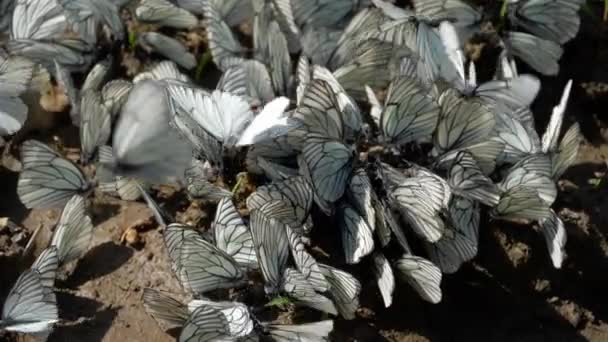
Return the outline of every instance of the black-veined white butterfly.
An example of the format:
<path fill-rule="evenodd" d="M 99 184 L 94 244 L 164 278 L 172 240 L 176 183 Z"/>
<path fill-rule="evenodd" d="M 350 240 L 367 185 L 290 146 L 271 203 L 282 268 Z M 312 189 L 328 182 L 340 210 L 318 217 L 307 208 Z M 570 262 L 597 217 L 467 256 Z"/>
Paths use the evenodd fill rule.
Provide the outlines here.
<path fill-rule="evenodd" d="M 381 296 L 382 296 L 385 307 L 391 307 L 393 299 L 393 294 L 395 287 L 395 280 L 393 272 L 391 266 L 389 262 L 386 258 L 383 253 L 377 251 L 372 254 L 372 268 Z"/>
<path fill-rule="evenodd" d="M 356 264 L 360 262 L 361 258 L 371 253 L 374 248 L 373 231 L 364 218 L 353 208 L 347 205 L 343 205 L 338 212 L 341 232 L 342 242 L 345 259 L 348 264 Z"/>
<path fill-rule="evenodd" d="M 111 155 L 100 152 L 100 163 L 118 175 L 137 178 L 154 183 L 160 183 L 182 178 L 186 168 L 190 165 L 192 158 L 192 147 L 186 142 L 182 140 L 169 124 L 170 114 L 162 83 L 155 81 L 142 81 L 134 85 L 122 110 L 113 134 Z"/>
<path fill-rule="evenodd" d="M 214 234 L 215 242 L 217 247 L 233 257 L 244 269 L 258 268 L 258 262 L 250 229 L 245 224 L 242 218 L 230 198 L 222 198 L 218 204 L 214 221 L 212 226 Z"/>
<path fill-rule="evenodd" d="M 555 1 L 535 0 L 509 0 L 509 18 L 515 26 L 521 27 L 533 34 L 541 38 L 550 40 L 560 44 L 563 44 L 574 38 L 578 32 L 580 24 L 580 17 L 578 11 L 585 1 L 581 0 L 559 0 Z"/>
<path fill-rule="evenodd" d="M 310 282 L 299 271 L 292 268 L 285 268 L 281 281 L 281 291 L 296 300 L 296 304 L 304 305 L 330 314 L 337 315 L 337 310 L 333 302 L 328 298 L 318 293 Z"/>
<path fill-rule="evenodd" d="M 19 97 L 23 93 L 28 89 L 34 70 L 34 64 L 26 58 L 14 56 L 6 58 L 0 56 L 0 136 L 13 134 L 21 128 L 27 117 L 28 108 Z"/>
<path fill-rule="evenodd" d="M 477 202 L 461 197 L 454 197 L 449 209 L 449 222 L 441 239 L 434 243 L 430 244 L 426 244 L 430 259 L 440 268 L 443 273 L 453 273 L 457 271 L 463 263 L 469 261 L 477 255 L 480 215 L 479 206 Z"/>
<path fill-rule="evenodd" d="M 142 0 L 135 10 L 135 16 L 138 21 L 156 24 L 158 25 L 181 29 L 191 29 L 198 25 L 198 21 L 197 17 L 185 9 L 179 7 L 168 1 L 162 0 Z"/>
<path fill-rule="evenodd" d="M 355 277 L 348 273 L 333 267 L 323 264 L 319 264 L 320 269 L 329 283 L 329 296 L 333 301 L 338 311 L 343 318 L 349 320 L 355 318 L 355 313 L 359 306 L 359 297 L 361 290 L 361 284 Z"/>
<path fill-rule="evenodd" d="M 315 291 L 322 292 L 327 291 L 330 287 L 327 280 L 320 269 L 319 265 L 313 256 L 307 251 L 301 235 L 292 229 L 289 225 L 285 225 L 285 227 L 292 256 L 297 269 L 304 278 L 308 281 Z"/>
<path fill-rule="evenodd" d="M 197 231 L 186 225 L 178 224 L 170 224 L 163 233 L 165 244 L 172 262 L 173 269 L 184 287 L 195 294 L 199 294 L 221 288 L 230 288 L 242 284 L 245 276 L 237 262 L 228 254 L 203 239 Z"/>
<path fill-rule="evenodd" d="M 267 214 L 275 211 L 271 208 L 278 202 L 270 202 L 257 209 L 250 210 L 250 226 L 257 257 L 265 282 L 265 287 L 267 294 L 276 293 L 280 288 L 283 275 L 289 256 L 289 244 L 287 235 L 284 224 L 277 219 Z"/>
<path fill-rule="evenodd" d="M 59 322 L 58 312 L 55 295 L 52 288 L 45 287 L 42 280 L 46 277 L 34 269 L 30 269 L 22 273 L 13 286 L 6 299 L 2 310 L 2 314 L 0 322 L 0 328 L 5 330 L 47 336 L 55 323 Z"/>
<path fill-rule="evenodd" d="M 173 38 L 157 32 L 145 32 L 138 34 L 137 41 L 143 48 L 148 50 L 148 52 L 155 52 L 175 62 L 186 69 L 193 69 L 197 64 L 196 60 L 193 54 L 188 51 L 186 47 L 179 41 Z"/>
<path fill-rule="evenodd" d="M 91 188 L 91 184 L 79 168 L 71 162 L 63 158 L 56 152 L 46 145 L 36 140 L 28 140 L 22 144 L 21 151 L 22 162 L 23 168 L 19 176 L 17 191 L 20 199 L 25 206 L 29 208 L 45 208 L 62 207 L 74 194 L 86 194 Z"/>
<path fill-rule="evenodd" d="M 432 303 L 437 303 L 441 301 L 442 293 L 440 286 L 442 275 L 441 270 L 431 262 L 423 258 L 417 256 L 405 254 L 398 260 L 394 264 L 401 278 L 405 280 L 420 295 L 422 299 Z"/>
<path fill-rule="evenodd" d="M 79 195 L 74 195 L 65 206 L 56 229 L 51 240 L 51 246 L 56 246 L 58 251 L 59 264 L 64 264 L 82 257 L 87 251 L 90 245 L 93 235 L 93 225 L 89 216 L 87 215 L 85 205 L 85 199 Z"/>
<path fill-rule="evenodd" d="M 45 249 L 42 252 L 31 266 L 30 269 L 37 271 L 40 276 L 40 280 L 43 286 L 47 288 L 52 289 L 54 286 L 55 278 L 56 280 L 57 271 L 60 261 L 58 257 L 58 248 L 54 246 L 50 246 Z"/>

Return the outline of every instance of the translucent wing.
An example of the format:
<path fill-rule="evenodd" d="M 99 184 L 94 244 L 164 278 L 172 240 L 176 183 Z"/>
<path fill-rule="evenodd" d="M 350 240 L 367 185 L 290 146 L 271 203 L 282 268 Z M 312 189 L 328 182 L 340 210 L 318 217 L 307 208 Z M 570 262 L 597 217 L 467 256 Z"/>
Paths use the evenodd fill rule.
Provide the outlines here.
<path fill-rule="evenodd" d="M 97 63 L 93 67 L 89 72 L 86 77 L 82 86 L 82 91 L 92 90 L 93 91 L 99 91 L 102 85 L 108 76 L 108 74 L 112 66 L 112 60 L 108 58 Z"/>
<path fill-rule="evenodd" d="M 212 55 L 214 63 L 218 66 L 220 70 L 225 70 L 234 65 L 240 63 L 243 59 L 244 49 L 234 35 L 230 28 L 222 18 L 218 11 L 217 5 L 212 2 L 208 2 L 204 8 L 205 12 L 205 26 L 207 30 L 208 45 Z"/>
<path fill-rule="evenodd" d="M 279 288 L 289 254 L 289 243 L 283 224 L 276 219 L 266 215 L 265 211 L 273 212 L 268 207 L 273 203 L 269 203 L 251 212 L 250 225 L 253 239 L 257 254 L 257 258 L 266 284 L 265 288 L 267 293 L 275 293 Z"/>
<path fill-rule="evenodd" d="M 165 35 L 155 32 L 144 32 L 139 34 L 137 41 L 146 48 L 155 52 L 175 62 L 186 69 L 193 69 L 197 64 L 195 58 L 180 41 Z"/>
<path fill-rule="evenodd" d="M 565 87 L 559 104 L 554 107 L 549 124 L 545 133 L 542 138 L 542 151 L 545 153 L 556 150 L 558 146 L 558 143 L 566 107 L 570 94 L 572 84 L 572 80 L 570 80 Z"/>
<path fill-rule="evenodd" d="M 133 83 L 137 83 L 146 80 L 154 80 L 159 81 L 166 80 L 170 80 L 182 82 L 186 84 L 190 83 L 188 76 L 182 73 L 179 69 L 175 62 L 169 61 L 162 61 L 147 71 L 140 73 L 133 78 Z"/>
<path fill-rule="evenodd" d="M 231 198 L 234 195 L 229 190 L 225 189 L 214 184 L 205 179 L 197 178 L 187 178 L 187 187 L 186 189 L 190 198 L 198 200 L 218 201 Z"/>
<path fill-rule="evenodd" d="M 535 99 L 540 89 L 540 81 L 537 77 L 530 75 L 520 75 L 510 79 L 489 81 L 478 86 L 475 90 L 475 94 L 491 104 L 505 106 L 511 109 L 518 109 L 524 107 L 529 107 Z"/>
<path fill-rule="evenodd" d="M 550 207 L 540 196 L 537 190 L 532 189 L 523 185 L 518 185 L 511 188 L 500 196 L 501 198 L 498 204 L 492 211 L 493 216 L 505 219 L 520 219 L 541 220 L 550 216 Z"/>
<path fill-rule="evenodd" d="M 342 34 L 342 31 L 324 27 L 316 27 L 308 26 L 303 33 L 301 40 L 301 43 L 303 51 L 303 57 L 309 57 L 314 65 L 326 66 L 333 53 L 337 47 L 338 40 Z"/>
<path fill-rule="evenodd" d="M 11 56 L 7 58 L 0 57 L 0 96 L 18 96 L 25 92 L 28 88 L 33 75 L 35 64 L 29 60 L 25 58 L 17 56 Z"/>
<path fill-rule="evenodd" d="M 8 97 L 0 96 L 0 136 L 10 135 L 21 129 L 27 118 L 28 108 L 23 102 L 23 101 L 16 97 Z"/>
<path fill-rule="evenodd" d="M 248 336 L 252 331 L 254 327 L 254 323 L 247 306 L 238 302 L 216 302 L 203 299 L 193 300 L 188 303 L 188 308 L 192 313 L 198 308 L 202 306 L 208 306 L 221 312 L 226 317 L 228 331 L 229 336 L 235 338 Z"/>
<path fill-rule="evenodd" d="M 300 168 L 302 174 L 309 176 L 316 196 L 317 202 L 325 211 L 331 211 L 330 207 L 332 203 L 336 202 L 344 193 L 346 189 L 348 179 L 352 171 L 354 152 L 352 149 L 339 142 L 329 140 L 319 139 L 319 141 L 307 141 L 302 153 Z"/>
<path fill-rule="evenodd" d="M 75 195 L 68 202 L 65 206 L 50 244 L 57 247 L 59 260 L 61 265 L 80 258 L 88 251 L 93 235 L 93 225 L 90 218 L 86 213 L 85 202 L 83 196 Z"/>
<path fill-rule="evenodd" d="M 341 226 L 341 231 L 342 243 L 345 257 L 347 264 L 356 264 L 365 256 L 372 252 L 374 248 L 373 233 L 371 229 L 366 222 L 367 221 L 350 206 L 345 206 L 341 208 L 339 215 Z"/>
<path fill-rule="evenodd" d="M 110 193 L 117 196 L 121 199 L 127 201 L 136 201 L 141 197 L 141 193 L 139 187 L 147 188 L 150 186 L 144 182 L 138 180 L 133 178 L 119 177 L 115 177 L 115 179 L 109 182 L 104 182 L 100 181 L 98 184 L 98 188 L 103 192 Z"/>
<path fill-rule="evenodd" d="M 377 125 L 380 125 L 381 115 L 384 110 L 383 106 L 382 105 L 376 96 L 375 92 L 370 87 L 366 85 L 365 88 L 368 99 L 368 102 L 371 107 L 370 110 L 370 114 L 372 118 Z"/>
<path fill-rule="evenodd" d="M 313 323 L 294 325 L 290 325 L 268 324 L 266 327 L 271 338 L 278 342 L 298 341 L 305 342 L 316 342 L 329 341 L 329 335 L 333 329 L 333 321 L 331 320 L 322 321 Z"/>
<path fill-rule="evenodd" d="M 391 266 L 389 262 L 384 255 L 380 252 L 375 252 L 373 255 L 373 270 L 377 283 L 379 289 L 384 302 L 385 307 L 391 307 L 393 299 L 393 294 L 395 287 L 395 281 L 393 273 Z"/>
<path fill-rule="evenodd" d="M 169 1 L 161 0 L 142 0 L 135 10 L 135 15 L 138 21 L 157 24 L 162 26 L 166 26 L 181 29 L 191 29 L 198 25 L 198 21 L 197 17 L 188 11 L 175 5 Z"/>
<path fill-rule="evenodd" d="M 356 9 L 357 4 L 349 0 L 339 0 L 335 1 L 321 0 L 314 0 L 310 1 L 292 1 L 292 8 L 295 21 L 301 28 L 308 25 L 319 27 L 320 26 L 334 26 L 342 20 L 347 14 Z"/>
<path fill-rule="evenodd" d="M 582 138 L 579 125 L 576 122 L 564 135 L 559 146 L 559 151 L 552 156 L 552 175 L 553 179 L 559 179 L 563 174 L 577 159 L 578 151 Z"/>
<path fill-rule="evenodd" d="M 10 34 L 12 39 L 28 38 L 31 39 L 46 39 L 59 36 L 65 28 L 66 24 L 66 20 L 62 10 L 58 3 L 53 1 L 39 0 L 31 0 L 27 1 L 17 2 L 14 8 Z"/>
<path fill-rule="evenodd" d="M 192 159 L 192 147 L 186 142 L 182 140 L 169 124 L 170 118 L 169 108 L 162 84 L 156 81 L 142 81 L 134 85 L 122 110 L 113 135 L 113 148 L 115 160 L 102 162 L 107 165 L 120 175 L 138 178 L 155 183 L 183 177 L 185 169 L 189 166 Z"/>
<path fill-rule="evenodd" d="M 357 279 L 350 274 L 336 268 L 323 264 L 319 264 L 321 271 L 324 275 L 330 285 L 329 290 L 329 294 L 333 300 L 336 307 L 341 316 L 345 319 L 350 320 L 355 318 L 355 313 L 359 306 L 359 297 L 361 290 L 361 285 Z"/>
<path fill-rule="evenodd" d="M 258 187 L 256 191 L 247 198 L 247 208 L 252 212 L 255 210 L 263 210 L 264 215 L 278 219 L 279 221 L 289 225 L 294 229 L 300 226 L 308 219 L 313 202 L 313 195 L 310 183 L 300 176 L 292 177 L 280 182 L 274 182 L 265 186 Z"/>
<path fill-rule="evenodd" d="M 56 247 L 50 246 L 42 251 L 42 252 L 31 266 L 31 270 L 37 271 L 40 277 L 40 281 L 45 288 L 52 289 L 54 286 L 57 270 L 59 264 L 58 251 Z"/>
<path fill-rule="evenodd" d="M 192 312 L 186 322 L 178 339 L 179 342 L 188 342 L 221 341 L 221 340 L 230 338 L 228 323 L 224 314 L 218 310 L 206 305 L 202 305 Z"/>
<path fill-rule="evenodd" d="M 29 208 L 48 208 L 59 207 L 65 204 L 74 194 L 85 193 L 90 189 L 90 184 L 78 167 L 71 162 L 61 157 L 55 152 L 45 145 L 39 142 L 32 140 L 27 140 L 21 147 L 23 169 L 20 174 L 17 188 L 17 192 L 22 203 Z"/>
<path fill-rule="evenodd" d="M 527 33 L 519 32 L 507 32 L 504 37 L 505 43 L 510 53 L 518 57 L 531 67 L 542 74 L 550 76 L 555 75 L 559 72 L 559 66 L 558 62 L 563 54 L 563 50 L 561 46 L 555 42 L 543 39 Z"/>
<path fill-rule="evenodd" d="M 221 167 L 223 162 L 222 157 L 222 147 L 221 142 L 216 139 L 212 134 L 208 133 L 192 115 L 191 108 L 186 108 L 174 105 L 174 101 L 169 97 L 169 102 L 171 106 L 170 110 L 173 117 L 170 124 L 187 140 L 192 144 L 197 155 L 205 160 L 214 166 Z M 173 96 L 183 96 L 178 99 L 185 101 L 186 104 L 192 99 L 188 97 L 189 92 L 198 90 L 191 89 L 187 87 L 171 89 L 180 91 Z M 168 86 L 173 88 L 173 83 Z M 177 85 L 181 87 L 183 85 Z"/>
<path fill-rule="evenodd" d="M 468 261 L 476 256 L 478 248 L 479 225 L 480 215 L 479 207 L 476 202 L 460 197 L 455 197 L 450 207 L 449 214 L 451 224 L 446 227 L 446 231 L 441 239 L 435 243 L 426 245 L 431 260 L 440 268 L 443 273 L 453 273 L 457 271 L 463 263 Z"/>
<path fill-rule="evenodd" d="M 240 137 L 236 145 L 237 146 L 251 145 L 265 140 L 269 140 L 286 134 L 292 129 L 299 126 L 300 123 L 288 117 L 285 112 L 289 104 L 289 99 L 284 97 L 279 97 L 265 105 L 263 110 L 254 117 L 253 121 L 249 124 Z"/>
<path fill-rule="evenodd" d="M 564 224 L 558 215 L 552 210 L 551 211 L 550 215 L 546 218 L 540 220 L 539 223 L 540 229 L 545 239 L 548 250 L 554 267 L 560 269 L 565 258 L 565 247 L 567 239 L 567 236 Z"/>
<path fill-rule="evenodd" d="M 65 38 L 54 42 L 49 41 L 25 39 L 13 40 L 9 40 L 6 45 L 6 50 L 15 55 L 21 55 L 41 64 L 51 71 L 55 60 L 70 70 L 79 71 L 84 71 L 92 61 L 93 57 L 93 48 L 88 42 L 78 39 Z"/>
<path fill-rule="evenodd" d="M 290 268 L 286 268 L 283 275 L 281 283 L 281 290 L 297 301 L 298 303 L 330 314 L 337 315 L 337 311 L 332 301 L 328 298 L 316 292 L 314 288 L 299 271 Z"/>
<path fill-rule="evenodd" d="M 173 327 L 180 327 L 184 325 L 189 316 L 188 307 L 182 303 L 159 291 L 149 288 L 144 288 L 143 293 L 144 308 L 148 314 L 158 321 L 161 321 Z"/>
<path fill-rule="evenodd" d="M 95 91 L 85 91 L 82 95 L 80 108 L 81 112 L 80 133 L 82 161 L 86 163 L 90 160 L 97 147 L 105 145 L 110 137 L 111 131 L 111 115 L 107 108 L 102 102 L 101 94 Z"/>
<path fill-rule="evenodd" d="M 253 119 L 253 114 L 250 109 L 249 105 L 243 98 L 224 92 L 218 91 L 214 91 L 210 94 L 202 90 L 177 84 L 170 84 L 167 88 L 168 95 L 171 111 L 174 113 L 190 113 L 191 117 L 209 134 L 213 136 L 225 146 L 230 147 L 234 145 L 247 126 Z"/>
<path fill-rule="evenodd" d="M 312 80 L 306 89 L 304 95 L 295 112 L 293 117 L 301 122 L 309 132 L 314 133 L 327 138 L 332 138 L 340 141 L 344 135 L 344 121 L 336 98 L 332 89 L 327 82 L 320 80 Z"/>
<path fill-rule="evenodd" d="M 349 201 L 358 212 L 366 221 L 371 231 L 375 231 L 376 223 L 376 215 L 374 206 L 376 201 L 375 193 L 370 180 L 365 170 L 361 168 L 354 171 L 351 179 L 349 183 L 347 194 Z"/>
<path fill-rule="evenodd" d="M 445 226 L 443 221 L 439 214 L 443 209 L 440 204 L 447 193 L 449 199 L 449 189 L 443 187 L 443 184 L 436 179 L 431 177 L 417 177 L 410 178 L 399 184 L 392 192 L 390 196 L 394 203 L 399 209 L 402 215 L 418 235 L 429 242 L 434 242 L 439 240 L 443 233 Z"/>
<path fill-rule="evenodd" d="M 93 25 L 94 29 L 92 31 L 96 31 L 96 27 L 99 23 L 108 26 L 115 37 L 122 39 L 124 35 L 123 23 L 120 16 L 119 8 L 121 5 L 116 1 L 70 0 L 59 0 L 59 2 L 68 15 L 68 20 L 76 26 L 75 31 L 80 32 L 79 27 Z M 96 36 L 91 37 L 94 40 Z"/>
<path fill-rule="evenodd" d="M 423 258 L 412 255 L 403 255 L 395 264 L 401 278 L 408 282 L 421 297 L 422 299 L 435 304 L 441 302 L 442 294 L 440 286 L 442 274 L 439 268 L 431 262 Z"/>
<path fill-rule="evenodd" d="M 557 196 L 557 190 L 554 182 L 549 175 L 549 171 L 541 172 L 534 171 L 516 164 L 509 171 L 506 177 L 498 185 L 501 190 L 506 191 L 512 188 L 520 185 L 532 190 L 536 191 L 541 199 L 548 204 L 551 205 Z"/>
<path fill-rule="evenodd" d="M 224 252 L 205 240 L 195 231 L 185 225 L 177 224 L 171 224 L 166 229 L 164 233 L 164 238 L 168 253 L 173 263 L 174 270 L 180 279 L 184 287 L 189 289 L 193 293 L 198 294 L 221 288 L 230 288 L 241 284 L 244 279 L 244 275 L 239 266 L 233 258 Z"/>
<path fill-rule="evenodd" d="M 462 27 L 474 24 L 480 21 L 482 15 L 477 10 L 461 0 L 414 0 L 413 2 L 417 16 L 424 16 L 436 19 L 448 19 L 455 22 L 455 25 Z"/>
<path fill-rule="evenodd" d="M 287 95 L 291 82 L 291 71 L 292 67 L 288 47 L 288 43 L 276 20 L 270 23 L 268 30 L 268 51 L 270 59 L 270 65 L 271 75 L 275 91 L 279 94 Z"/>
<path fill-rule="evenodd" d="M 541 38 L 550 40 L 560 44 L 563 44 L 574 38 L 578 32 L 580 24 L 580 17 L 578 13 L 580 6 L 586 3 L 581 0 L 558 0 L 554 1 L 536 0 L 531 1 L 522 1 L 516 4 L 510 12 L 509 18 L 513 20 L 514 24 L 522 27 L 533 34 Z"/>
<path fill-rule="evenodd" d="M 469 146 L 482 141 L 490 134 L 495 125 L 495 118 L 493 113 L 485 106 L 478 102 L 459 97 L 454 91 L 446 91 L 440 95 L 439 101 L 442 111 L 438 123 L 434 138 L 435 147 L 441 152 Z"/>
<path fill-rule="evenodd" d="M 357 139 L 362 129 L 363 121 L 361 111 L 355 101 L 346 91 L 339 82 L 329 70 L 321 66 L 315 65 L 312 71 L 312 79 L 316 79 L 325 81 L 333 91 L 339 110 L 342 114 L 345 134 L 343 135 L 348 141 Z"/>
<path fill-rule="evenodd" d="M 307 251 L 301 236 L 288 225 L 285 225 L 285 229 L 287 234 L 292 256 L 296 266 L 301 275 L 306 279 L 315 290 L 323 293 L 329 289 L 329 285 L 313 256 Z"/>
<path fill-rule="evenodd" d="M 246 60 L 241 63 L 232 66 L 223 73 L 217 85 L 217 89 L 237 95 L 242 96 L 249 100 L 251 106 L 258 106 L 270 102 L 275 96 L 271 77 L 265 65 L 256 60 Z"/>
<path fill-rule="evenodd" d="M 484 175 L 474 158 L 469 152 L 461 151 L 454 160 L 448 172 L 448 182 L 453 192 L 472 200 L 476 200 L 490 207 L 492 207 L 498 203 L 500 195 L 498 189 L 491 179 Z"/>
<path fill-rule="evenodd" d="M 453 150 L 442 155 L 436 160 L 436 164 L 444 167 L 454 160 L 460 151 L 465 151 L 473 155 L 479 167 L 485 175 L 490 175 L 495 169 L 500 156 L 505 150 L 505 145 L 501 141 L 493 140 L 487 140 L 482 142 L 471 145 L 464 148 Z"/>
<path fill-rule="evenodd" d="M 387 96 L 380 119 L 380 125 L 382 133 L 388 143 L 398 145 L 402 145 L 410 142 L 425 141 L 429 141 L 436 127 L 440 112 L 440 108 L 434 99 L 428 95 L 428 91 L 421 86 L 414 80 L 402 77 L 392 81 L 389 87 Z"/>
<path fill-rule="evenodd" d="M 403 57 L 411 56 L 411 51 L 403 46 L 395 45 L 376 39 L 367 39 L 361 41 L 351 53 L 353 58 L 346 63 L 335 70 L 333 74 L 345 90 L 355 99 L 362 100 L 366 99 L 365 84 L 373 88 L 384 88 L 397 73 L 399 63 Z"/>
<path fill-rule="evenodd" d="M 112 80 L 103 86 L 101 93 L 103 103 L 110 113 L 111 117 L 115 118 L 126 101 L 129 93 L 133 86 L 131 82 L 124 80 Z"/>
<path fill-rule="evenodd" d="M 43 285 L 41 276 L 36 270 L 30 269 L 23 272 L 11 289 L 4 304 L 2 312 L 2 318 L 0 325 L 4 330 L 26 333 L 42 333 L 50 331 L 53 324 L 59 321 L 55 294 L 52 289 L 48 288 Z"/>
<path fill-rule="evenodd" d="M 215 240 L 217 247 L 233 257 L 237 263 L 246 269 L 257 268 L 258 263 L 251 233 L 248 227 L 244 224 L 243 220 L 232 202 L 230 198 L 223 198 L 218 204 L 215 219 L 213 225 Z"/>
<path fill-rule="evenodd" d="M 495 135 L 492 139 L 504 144 L 504 150 L 501 154 L 500 158 L 502 162 L 511 163 L 516 161 L 528 155 L 540 152 L 541 148 L 540 138 L 534 128 L 521 122 L 517 117 L 510 115 L 501 113 L 497 113 L 496 118 Z"/>

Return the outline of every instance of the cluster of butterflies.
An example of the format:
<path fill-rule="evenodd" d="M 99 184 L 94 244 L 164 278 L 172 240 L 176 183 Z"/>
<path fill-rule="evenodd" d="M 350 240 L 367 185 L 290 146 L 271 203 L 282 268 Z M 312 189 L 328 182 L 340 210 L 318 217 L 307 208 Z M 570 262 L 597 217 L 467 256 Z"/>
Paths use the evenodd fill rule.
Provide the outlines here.
<path fill-rule="evenodd" d="M 60 321 L 54 288 L 56 278 L 60 276 L 60 270 L 64 269 L 64 276 L 68 272 L 67 265 L 79 259 L 88 251 L 93 233 L 93 225 L 90 218 L 86 212 L 85 198 L 79 195 L 74 195 L 66 204 L 48 247 L 40 254 L 28 270 L 22 273 L 10 291 L 4 303 L 0 324 L 0 329 L 31 334 L 42 340 L 46 339 L 52 330 L 53 325 Z M 24 143 L 24 148 L 30 152 L 24 152 L 24 163 L 35 163 L 39 162 L 34 154 L 38 152 L 45 152 L 47 147 L 41 143 L 32 140 Z"/>
<path fill-rule="evenodd" d="M 55 0 L 1 1 L 0 29 L 9 31 L 5 57 L 0 57 L 0 132 L 4 137 L 18 131 L 27 117 L 27 107 L 19 98 L 43 69 L 50 72 L 69 100 L 72 123 L 80 129 L 81 165 L 95 164 L 95 178 L 90 178 L 75 164 L 41 142 L 28 139 L 21 147 L 22 167 L 16 191 L 26 208 L 65 208 L 51 245 L 16 283 L 4 306 L 1 328 L 28 333 L 46 333 L 58 319 L 52 284 L 58 265 L 78 258 L 87 250 L 93 231 L 83 204 L 95 189 L 132 201 L 144 197 L 163 229 L 163 238 L 176 277 L 194 300 L 186 304 L 151 288 L 143 292 L 146 311 L 164 324 L 183 327 L 179 341 L 243 340 L 312 341 L 327 340 L 334 323 L 330 320 L 298 325 L 281 325 L 257 320 L 255 309 L 237 301 L 214 301 L 205 296 L 217 289 L 238 289 L 250 285 L 252 273 L 261 274 L 267 296 L 288 296 L 295 304 L 352 320 L 358 307 L 361 284 L 353 275 L 318 261 L 311 251 L 311 231 L 336 229 L 343 249 L 327 251 L 332 259 L 355 265 L 368 259 L 385 306 L 391 306 L 398 275 L 425 300 L 435 304 L 441 300 L 441 274 L 454 272 L 477 255 L 481 209 L 493 218 L 538 223 L 554 267 L 560 268 L 565 257 L 566 232 L 563 223 L 551 207 L 557 196 L 556 182 L 575 160 L 581 139 L 578 124 L 560 133 L 572 82 L 568 83 L 543 136 L 538 136 L 530 107 L 541 86 L 536 76 L 518 73 L 514 56 L 544 75 L 556 75 L 563 44 L 576 35 L 580 21 L 577 12 L 583 0 L 504 0 L 502 24 L 490 32 L 481 28 L 485 13 L 460 0 L 413 0 L 414 9 L 405 9 L 383 0 L 231 0 L 143 0 L 132 6 L 137 21 L 178 30 L 205 28 L 209 53 L 222 75 L 215 89 L 202 89 L 183 71 L 196 67 L 196 59 L 180 41 L 158 32 L 139 33 L 136 41 L 167 58 L 131 80 L 111 79 L 113 68 L 111 57 L 91 66 L 99 38 L 119 42 L 126 36 L 119 10 L 125 1 Z M 153 185 L 169 183 L 181 185 L 192 199 L 218 203 L 211 229 L 177 223 L 149 194 Z M 493 79 L 478 83 L 475 62 L 467 59 L 463 44 L 473 35 L 493 35 L 501 49 Z M 244 202 L 249 216 L 242 217 L 224 183 L 244 168 L 260 182 Z M 75 88 L 71 73 L 89 70 L 80 89 Z M 250 41 L 236 30 L 244 23 L 250 23 Z"/>

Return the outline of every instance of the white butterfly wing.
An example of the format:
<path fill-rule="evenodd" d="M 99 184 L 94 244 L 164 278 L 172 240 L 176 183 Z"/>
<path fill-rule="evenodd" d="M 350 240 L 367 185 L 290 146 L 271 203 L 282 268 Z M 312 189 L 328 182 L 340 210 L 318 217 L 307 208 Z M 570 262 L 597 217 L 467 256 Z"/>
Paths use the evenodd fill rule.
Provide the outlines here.
<path fill-rule="evenodd" d="M 373 232 L 366 222 L 367 221 L 350 206 L 344 206 L 339 213 L 342 242 L 345 257 L 347 264 L 356 264 L 360 262 L 361 258 L 369 254 L 373 251 L 374 247 Z"/>
<path fill-rule="evenodd" d="M 113 135 L 113 149 L 118 166 L 123 168 L 119 172 L 126 176 L 135 176 L 153 183 L 164 182 L 169 179 L 182 177 L 192 158 L 192 147 L 186 142 L 182 140 L 169 124 L 170 117 L 169 109 L 162 84 L 155 81 L 143 81 L 134 85 L 122 110 Z"/>
<path fill-rule="evenodd" d="M 51 328 L 53 324 L 59 321 L 55 294 L 51 289 L 44 286 L 41 280 L 41 275 L 35 270 L 30 269 L 21 274 L 9 293 L 3 307 L 1 324 L 5 330 L 26 333 L 39 333 L 48 332 Z"/>
<path fill-rule="evenodd" d="M 301 274 L 317 292 L 324 292 L 329 289 L 329 285 L 314 257 L 307 251 L 301 236 L 288 225 L 285 225 L 286 232 L 291 251 L 291 254 L 298 270 Z"/>
<path fill-rule="evenodd" d="M 330 285 L 329 289 L 329 293 L 339 313 L 344 319 L 351 320 L 355 318 L 355 313 L 359 306 L 359 297 L 361 290 L 361 285 L 359 281 L 350 274 L 336 268 L 323 264 L 319 264 L 320 269 Z"/>
<path fill-rule="evenodd" d="M 215 219 L 213 225 L 215 241 L 218 248 L 230 255 L 245 269 L 257 268 L 258 264 L 254 245 L 251 233 L 233 204 L 231 199 L 227 198 L 222 198 L 218 204 Z"/>
<path fill-rule="evenodd" d="M 59 265 L 58 251 L 56 247 L 51 245 L 42 251 L 42 252 L 31 266 L 30 269 L 37 271 L 40 276 L 40 280 L 42 284 L 45 288 L 51 289 L 54 287 L 55 279 L 57 274 L 57 270 Z"/>
<path fill-rule="evenodd" d="M 393 272 L 391 266 L 389 262 L 384 255 L 380 252 L 375 252 L 373 255 L 373 272 L 384 303 L 385 307 L 391 307 L 393 299 L 393 294 L 395 287 L 395 280 Z"/>
<path fill-rule="evenodd" d="M 82 94 L 80 107 L 81 115 L 80 129 L 81 151 L 81 158 L 84 163 L 88 162 L 98 147 L 106 144 L 110 137 L 111 133 L 111 116 L 107 107 L 103 104 L 101 94 L 93 90 L 89 90 Z"/>
<path fill-rule="evenodd" d="M 182 303 L 159 291 L 149 288 L 144 288 L 143 293 L 143 301 L 146 312 L 156 320 L 168 324 L 169 326 L 180 327 L 184 325 L 189 316 L 188 307 Z"/>
<path fill-rule="evenodd" d="M 439 268 L 431 262 L 423 258 L 412 255 L 403 255 L 395 264 L 396 269 L 398 270 L 401 277 L 412 286 L 421 297 L 423 299 L 434 304 L 439 303 L 442 298 L 442 292 L 440 286 L 442 274 Z"/>
<path fill-rule="evenodd" d="M 82 257 L 88 251 L 93 235 L 93 224 L 86 212 L 85 201 L 82 196 L 74 195 L 65 206 L 56 229 L 51 240 L 51 246 L 56 246 L 58 251 L 59 263 L 64 264 Z"/>
<path fill-rule="evenodd" d="M 551 209 L 551 214 L 546 218 L 539 221 L 540 230 L 544 237 L 546 242 L 550 257 L 555 268 L 560 269 L 565 258 L 565 247 L 567 240 L 567 236 L 564 224 L 558 215 Z"/>
<path fill-rule="evenodd" d="M 75 194 L 87 192 L 90 188 L 91 184 L 87 181 L 84 175 L 76 165 L 60 156 L 44 144 L 33 140 L 28 140 L 22 144 L 21 152 L 23 168 L 19 176 L 17 191 L 20 199 L 25 206 L 29 208 L 48 208 L 59 207 L 63 205 Z"/>
<path fill-rule="evenodd" d="M 411 142 L 422 142 L 431 140 L 432 135 L 435 130 L 440 114 L 440 107 L 432 97 L 428 95 L 428 91 L 415 81 L 404 77 L 401 77 L 391 82 L 380 119 L 380 127 L 384 137 L 389 144 L 402 145 Z"/>

